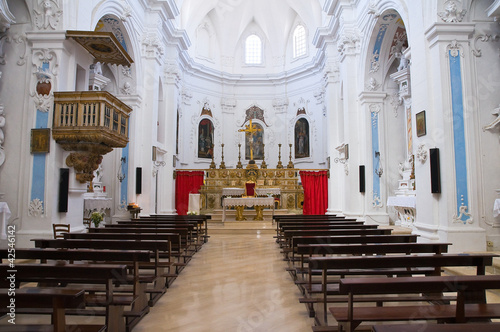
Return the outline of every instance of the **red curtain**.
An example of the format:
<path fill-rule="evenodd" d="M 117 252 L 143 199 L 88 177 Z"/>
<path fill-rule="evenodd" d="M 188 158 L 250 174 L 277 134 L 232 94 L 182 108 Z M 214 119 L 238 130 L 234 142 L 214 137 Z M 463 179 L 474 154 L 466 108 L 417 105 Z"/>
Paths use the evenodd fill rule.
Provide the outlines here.
<path fill-rule="evenodd" d="M 300 175 L 304 192 L 303 214 L 306 215 L 321 214 L 325 214 L 328 206 L 328 176 L 327 171 L 300 171 Z"/>
<path fill-rule="evenodd" d="M 178 215 L 186 215 L 188 211 L 189 193 L 198 193 L 200 188 L 203 184 L 204 176 L 204 171 L 176 171 L 176 184 L 175 205 Z"/>

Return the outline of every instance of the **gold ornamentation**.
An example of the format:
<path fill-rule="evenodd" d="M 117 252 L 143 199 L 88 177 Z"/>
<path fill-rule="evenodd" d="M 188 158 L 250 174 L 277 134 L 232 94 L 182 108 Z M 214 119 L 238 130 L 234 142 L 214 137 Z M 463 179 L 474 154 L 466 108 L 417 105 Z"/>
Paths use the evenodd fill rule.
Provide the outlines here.
<path fill-rule="evenodd" d="M 69 155 L 66 159 L 66 164 L 70 167 L 74 167 L 76 174 L 76 179 L 81 183 L 89 182 L 93 180 L 94 176 L 94 172 L 99 166 L 102 160 L 102 156 L 98 154 L 92 153 L 88 153 L 84 152 L 82 153 L 78 152 L 74 152 Z"/>

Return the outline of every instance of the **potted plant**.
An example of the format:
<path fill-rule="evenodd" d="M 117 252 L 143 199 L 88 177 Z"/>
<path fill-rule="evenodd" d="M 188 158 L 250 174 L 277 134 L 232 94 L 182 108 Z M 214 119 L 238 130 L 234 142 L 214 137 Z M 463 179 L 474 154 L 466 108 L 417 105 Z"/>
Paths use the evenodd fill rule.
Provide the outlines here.
<path fill-rule="evenodd" d="M 99 227 L 100 224 L 103 220 L 105 215 L 106 214 L 102 212 L 98 212 L 96 211 L 92 213 L 90 217 L 90 221 L 93 223 L 96 228 Z"/>

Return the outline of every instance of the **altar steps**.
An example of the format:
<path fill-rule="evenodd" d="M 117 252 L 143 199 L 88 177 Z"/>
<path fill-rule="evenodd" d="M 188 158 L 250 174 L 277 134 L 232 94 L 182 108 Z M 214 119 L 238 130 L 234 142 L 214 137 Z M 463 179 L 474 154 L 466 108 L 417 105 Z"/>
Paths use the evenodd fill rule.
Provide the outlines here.
<path fill-rule="evenodd" d="M 208 222 L 208 229 L 209 234 L 276 234 L 276 228 L 272 221 L 272 217 L 273 213 L 272 209 L 264 209 L 263 214 L 265 220 L 259 221 L 254 221 L 253 219 L 255 215 L 255 210 L 253 209 L 244 210 L 243 215 L 247 220 L 241 221 L 236 221 L 236 211 L 232 209 L 226 210 L 225 221 L 222 221 L 222 209 L 216 210 L 211 214 L 211 218 Z M 279 209 L 274 211 L 274 214 L 286 214 L 289 212 L 285 209 Z"/>

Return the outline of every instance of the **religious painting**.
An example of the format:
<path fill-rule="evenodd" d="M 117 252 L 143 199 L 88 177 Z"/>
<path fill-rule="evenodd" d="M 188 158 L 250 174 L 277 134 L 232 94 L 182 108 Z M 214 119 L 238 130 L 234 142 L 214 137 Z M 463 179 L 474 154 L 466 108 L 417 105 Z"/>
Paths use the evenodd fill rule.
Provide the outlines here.
<path fill-rule="evenodd" d="M 49 153 L 50 143 L 50 129 L 46 128 L 41 128 L 43 129 L 31 129 L 31 142 L 30 146 L 31 150 L 31 153 Z"/>
<path fill-rule="evenodd" d="M 253 151 L 253 160 L 263 160 L 264 154 L 264 132 L 263 128 L 260 124 L 254 123 L 252 125 L 256 130 L 252 135 L 246 131 L 245 136 L 245 160 L 251 160 L 251 148 Z"/>
<path fill-rule="evenodd" d="M 200 121 L 198 131 L 198 158 L 204 158 L 211 159 L 213 154 L 213 146 L 214 128 L 212 122 L 208 119 L 204 119 Z"/>
<path fill-rule="evenodd" d="M 426 135 L 426 124 L 425 111 L 422 111 L 416 114 L 416 125 L 417 137 L 420 137 Z"/>
<path fill-rule="evenodd" d="M 301 158 L 305 158 L 310 157 L 309 140 L 309 123 L 304 117 L 296 121 L 294 132 L 295 136 L 295 159 Z"/>

